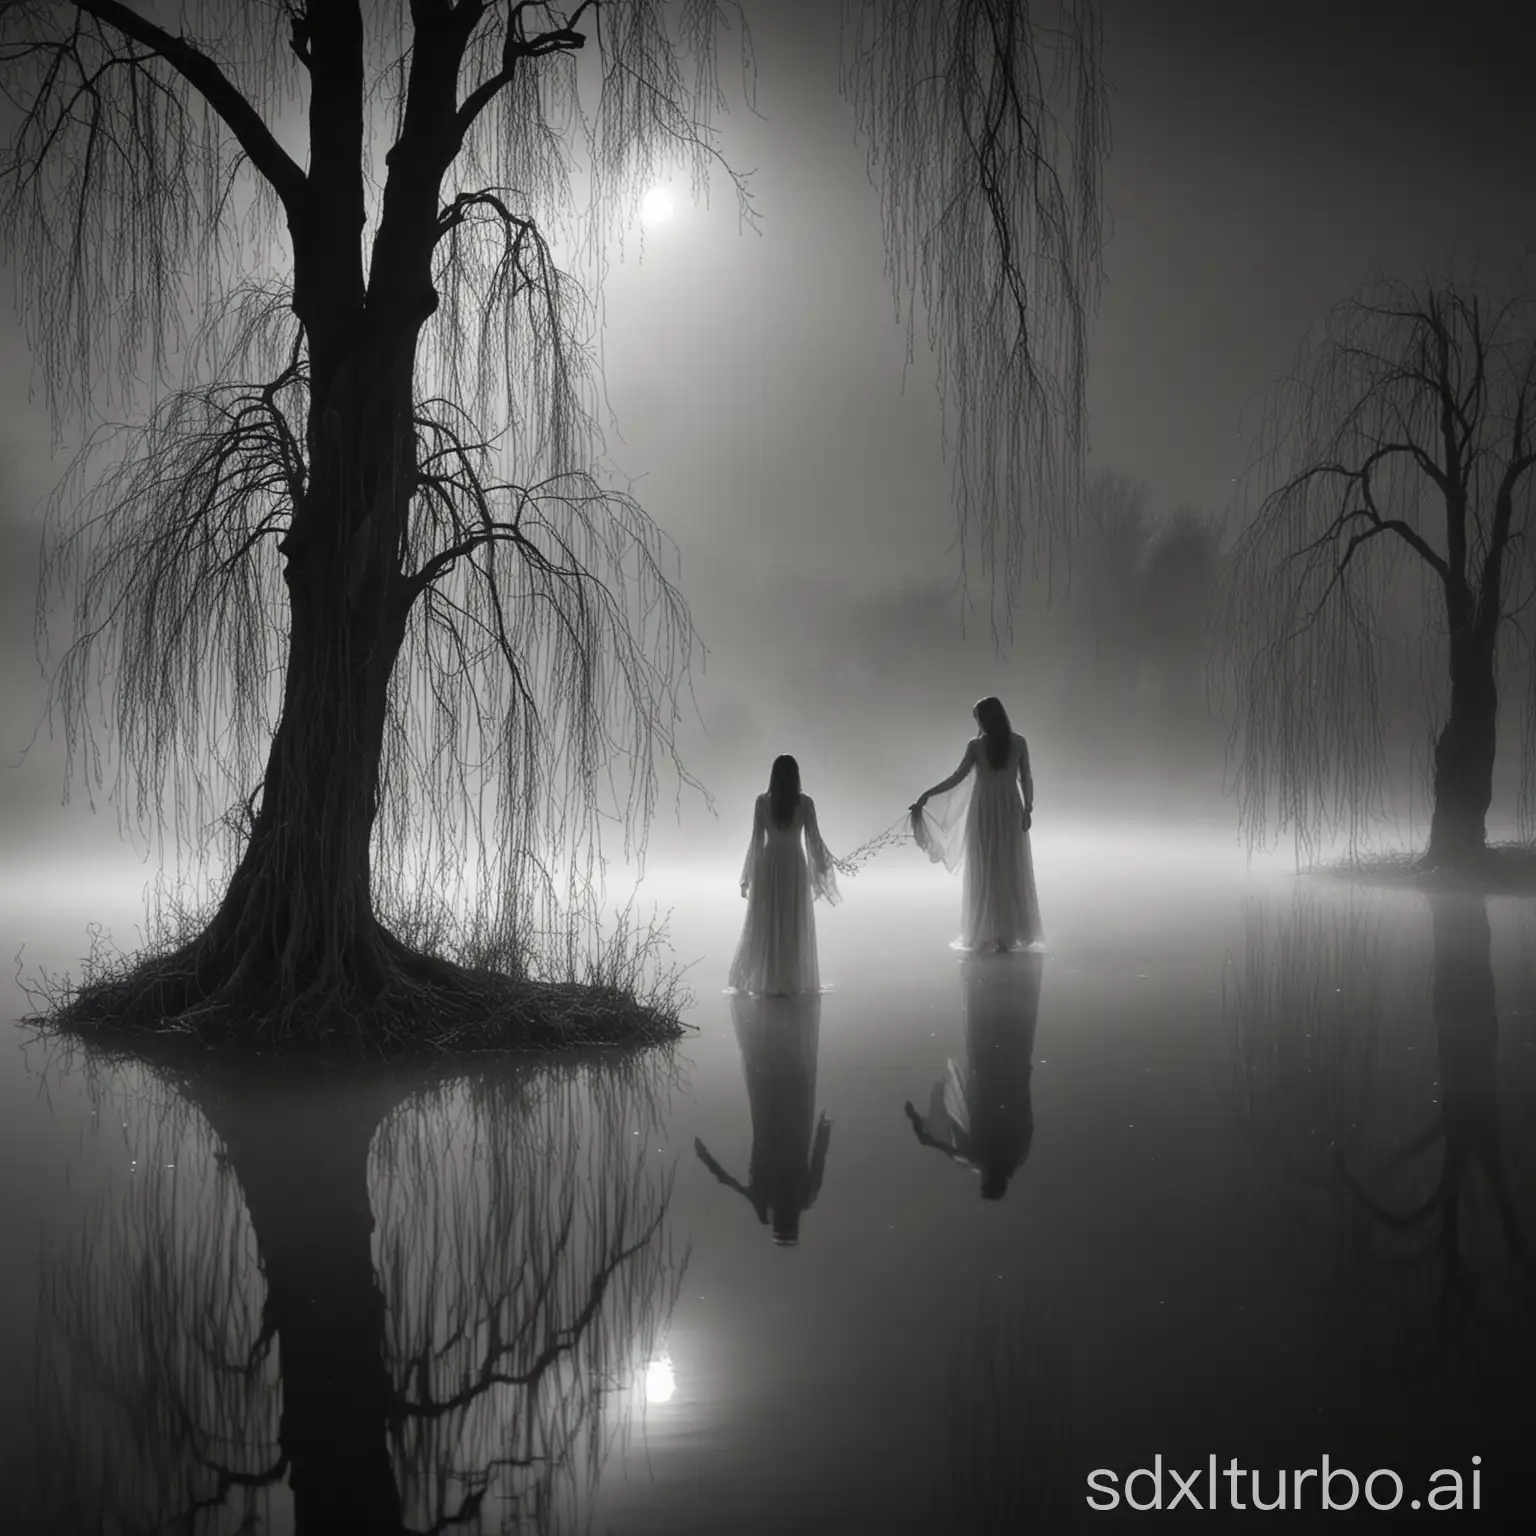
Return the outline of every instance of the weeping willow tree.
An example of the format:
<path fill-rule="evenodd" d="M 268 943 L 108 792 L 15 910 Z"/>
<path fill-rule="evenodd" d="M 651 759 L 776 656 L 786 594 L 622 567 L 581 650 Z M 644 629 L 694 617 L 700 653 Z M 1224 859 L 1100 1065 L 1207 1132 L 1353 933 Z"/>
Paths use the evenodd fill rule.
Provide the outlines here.
<path fill-rule="evenodd" d="M 145 426 L 98 436 L 56 497 L 44 597 L 71 600 L 74 631 L 55 678 L 72 765 L 113 791 L 136 825 L 187 837 L 227 819 L 235 837 L 222 896 L 192 936 L 75 999 L 75 1011 L 211 1028 L 253 1018 L 379 1040 L 378 1020 L 439 1019 L 486 1003 L 485 977 L 405 939 L 386 909 L 451 888 L 467 866 L 500 872 L 482 898 L 498 972 L 524 970 L 560 896 L 591 887 L 605 821 L 641 846 L 672 736 L 695 639 L 664 538 L 643 508 L 604 476 L 593 355 L 604 254 L 632 219 L 645 186 L 682 162 L 700 192 L 722 166 L 749 216 L 745 184 L 719 153 L 717 51 L 730 31 L 753 78 L 745 16 L 717 0 L 587 0 L 573 7 L 480 0 L 207 4 L 183 15 L 186 34 L 118 0 L 0 4 L 0 67 L 14 112 L 3 178 L 6 229 L 50 406 L 60 422 L 154 395 Z M 987 0 L 869 1 L 848 10 L 846 76 L 883 198 L 891 277 L 910 324 L 921 309 L 940 362 L 960 524 L 1011 593 L 1036 507 L 1047 548 L 1062 522 L 1056 495 L 1082 449 L 1084 317 L 1098 278 L 1102 104 L 1094 8 Z"/>
<path fill-rule="evenodd" d="M 1527 294 L 1499 301 L 1472 282 L 1382 283 L 1336 308 L 1304 351 L 1300 370 L 1271 394 L 1248 487 L 1257 503 L 1233 551 L 1224 632 L 1233 636 L 1242 817 L 1254 841 L 1278 827 L 1311 847 L 1326 827 L 1344 830 L 1353 846 L 1380 805 L 1387 765 L 1382 679 L 1384 631 L 1415 574 L 1425 616 L 1410 647 L 1433 728 L 1433 804 L 1426 867 L 1473 866 L 1483 861 L 1494 782 L 1501 668 L 1536 686 L 1532 632 L 1522 616 L 1536 590 L 1532 468 L 1536 466 L 1536 308 Z M 1519 812 L 1522 834 L 1530 834 L 1536 777 L 1536 694 L 1525 701 Z"/>

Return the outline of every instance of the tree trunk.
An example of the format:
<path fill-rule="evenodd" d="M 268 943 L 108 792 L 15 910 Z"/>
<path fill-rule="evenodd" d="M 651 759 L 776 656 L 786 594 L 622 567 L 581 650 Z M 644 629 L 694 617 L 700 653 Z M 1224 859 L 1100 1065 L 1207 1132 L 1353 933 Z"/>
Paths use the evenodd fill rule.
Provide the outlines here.
<path fill-rule="evenodd" d="M 1466 866 L 1478 864 L 1486 852 L 1486 820 L 1491 801 L 1496 742 L 1497 697 L 1493 637 L 1476 631 L 1466 636 L 1453 635 L 1451 647 L 1451 699 L 1449 716 L 1436 742 L 1434 764 L 1434 796 L 1429 847 L 1425 862 L 1431 866 Z"/>
<path fill-rule="evenodd" d="M 203 945 L 200 969 L 203 985 L 289 1004 L 320 993 L 370 996 L 382 985 L 384 970 L 372 899 L 370 842 L 377 804 L 387 685 L 401 639 L 380 623 L 375 648 L 358 656 L 336 619 L 318 612 L 301 622 L 300 612 L 312 604 L 296 602 L 284 706 L 268 761 L 261 802 L 249 842 Z"/>
<path fill-rule="evenodd" d="M 313 366 L 306 441 L 310 478 L 282 545 L 291 616 L 284 698 L 249 843 L 213 922 L 195 950 L 196 992 L 214 1002 L 283 1015 L 313 1009 L 337 1022 L 377 999 L 407 954 L 376 922 L 369 851 L 377 810 L 390 678 L 402 645 L 410 604 L 402 577 L 402 556 L 417 471 L 414 408 L 415 361 L 422 326 L 438 304 L 431 279 L 439 183 L 448 158 L 403 152 L 426 131 L 419 127 L 395 146 L 365 305 L 358 306 L 351 255 L 341 266 L 333 309 L 314 295 L 301 303 L 296 264 L 295 306 L 308 336 Z M 458 55 L 419 36 L 412 88 L 425 59 L 450 83 L 437 107 L 450 113 Z M 334 251 L 309 251 L 309 264 L 326 273 Z M 346 170 L 338 184 L 350 191 L 356 170 Z"/>
<path fill-rule="evenodd" d="M 197 950 L 198 989 L 203 996 L 248 1007 L 286 1009 L 305 1002 L 346 1004 L 376 997 L 391 971 L 387 940 L 375 920 L 371 875 L 371 835 L 379 803 L 381 762 L 390 678 L 402 644 L 408 607 L 400 595 L 399 551 L 409 479 L 400 460 L 411 452 L 409 404 L 402 412 L 387 382 L 377 398 L 364 402 L 358 431 L 327 423 L 336 452 L 324 483 L 310 488 L 285 547 L 291 623 L 283 703 L 249 841 L 221 905 Z"/>

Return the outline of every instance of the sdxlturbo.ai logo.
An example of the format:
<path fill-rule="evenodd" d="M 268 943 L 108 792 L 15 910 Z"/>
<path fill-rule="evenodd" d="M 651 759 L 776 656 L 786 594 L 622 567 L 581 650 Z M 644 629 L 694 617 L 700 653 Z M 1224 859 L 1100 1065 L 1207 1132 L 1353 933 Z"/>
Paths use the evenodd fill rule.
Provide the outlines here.
<path fill-rule="evenodd" d="M 1155 1455 L 1153 1468 L 1138 1468 L 1126 1475 L 1122 1491 L 1117 1489 L 1118 1474 L 1108 1469 L 1096 1469 L 1087 1476 L 1089 1508 L 1101 1512 L 1116 1509 L 1122 1501 L 1134 1511 L 1169 1510 L 1182 1506 L 1194 1510 L 1271 1511 L 1313 1509 L 1343 1511 L 1353 1508 L 1362 1497 L 1372 1510 L 1387 1512 L 1401 1507 L 1406 1491 L 1401 1477 L 1391 1468 L 1377 1468 L 1361 1479 L 1349 1468 L 1333 1466 L 1325 1453 L 1320 1466 L 1266 1473 L 1241 1467 L 1235 1457 L 1219 1472 L 1215 1454 L 1209 1457 L 1207 1466 L 1184 1475 L 1164 1464 L 1161 1454 Z M 1424 1498 L 1410 1498 L 1408 1508 L 1452 1511 L 1480 1509 L 1480 1456 L 1472 1456 L 1472 1468 L 1467 1477 L 1452 1467 L 1434 1471 Z M 1139 1482 L 1144 1479 L 1150 1484 L 1150 1497 L 1142 1498 Z M 1165 1477 L 1172 1495 L 1164 1503 Z"/>

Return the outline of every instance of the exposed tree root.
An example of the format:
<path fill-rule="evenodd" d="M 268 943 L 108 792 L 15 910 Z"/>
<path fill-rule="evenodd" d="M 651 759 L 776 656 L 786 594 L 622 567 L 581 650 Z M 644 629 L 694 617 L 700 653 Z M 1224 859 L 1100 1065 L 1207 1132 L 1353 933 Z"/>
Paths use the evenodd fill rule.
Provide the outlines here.
<path fill-rule="evenodd" d="M 99 1041 L 152 1034 L 173 1037 L 199 1047 L 273 1048 L 384 1056 L 416 1052 L 450 1052 L 657 1043 L 681 1036 L 679 988 L 665 984 L 649 998 L 616 983 L 537 980 L 458 962 L 409 946 L 381 927 L 375 949 L 383 958 L 384 982 L 376 991 L 338 985 L 313 988 L 296 998 L 278 1000 L 276 990 L 250 986 L 251 973 L 242 967 L 242 995 L 234 998 L 221 977 L 210 978 L 199 940 L 148 956 L 91 959 L 80 984 L 48 977 L 28 989 L 37 1009 L 28 1022 L 54 1032 Z"/>

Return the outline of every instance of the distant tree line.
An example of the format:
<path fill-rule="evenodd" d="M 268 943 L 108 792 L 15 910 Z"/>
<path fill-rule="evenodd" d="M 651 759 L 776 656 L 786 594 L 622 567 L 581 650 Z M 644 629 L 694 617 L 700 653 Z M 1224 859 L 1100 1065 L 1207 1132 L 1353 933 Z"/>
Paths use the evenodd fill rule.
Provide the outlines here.
<path fill-rule="evenodd" d="M 1219 519 L 1194 506 L 1182 503 L 1161 517 L 1154 512 L 1152 486 L 1120 472 L 1103 472 L 1085 485 L 1061 620 L 1054 625 L 1065 664 L 1056 669 L 1059 703 L 1074 734 L 1087 744 L 1166 769 L 1212 762 L 1220 725 L 1209 703 L 1206 679 L 1221 561 Z"/>

